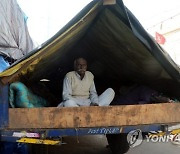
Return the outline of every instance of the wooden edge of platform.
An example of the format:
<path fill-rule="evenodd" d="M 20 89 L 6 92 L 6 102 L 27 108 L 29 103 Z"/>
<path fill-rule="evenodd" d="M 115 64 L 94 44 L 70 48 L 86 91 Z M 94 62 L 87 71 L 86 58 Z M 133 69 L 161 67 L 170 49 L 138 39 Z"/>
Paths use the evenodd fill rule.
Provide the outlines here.
<path fill-rule="evenodd" d="M 180 104 L 176 103 L 165 103 L 161 104 L 157 104 L 135 105 L 127 105 L 117 106 L 99 107 L 95 106 L 85 107 L 68 107 L 58 108 L 54 107 L 42 108 L 9 108 L 9 129 L 21 129 L 26 128 L 24 129 L 35 128 L 42 129 L 46 128 L 50 129 L 63 128 L 74 128 L 97 127 L 120 126 L 146 125 L 155 124 L 180 123 Z"/>

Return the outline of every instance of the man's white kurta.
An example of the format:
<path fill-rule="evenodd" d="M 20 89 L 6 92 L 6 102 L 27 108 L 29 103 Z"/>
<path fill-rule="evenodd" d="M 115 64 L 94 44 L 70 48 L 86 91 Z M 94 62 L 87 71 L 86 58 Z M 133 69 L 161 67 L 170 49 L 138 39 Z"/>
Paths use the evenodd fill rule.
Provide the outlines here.
<path fill-rule="evenodd" d="M 64 106 L 90 106 L 91 103 L 95 103 L 99 105 L 100 106 L 107 106 L 110 104 L 114 97 L 114 91 L 110 88 L 105 91 L 102 95 L 98 97 L 95 86 L 94 81 L 94 77 L 92 73 L 88 71 L 85 72 L 85 75 L 83 79 L 81 80 L 80 76 L 77 72 L 73 71 L 68 73 L 67 73 L 64 79 L 63 86 L 63 91 L 62 95 L 63 99 L 63 103 L 59 106 L 63 105 Z"/>

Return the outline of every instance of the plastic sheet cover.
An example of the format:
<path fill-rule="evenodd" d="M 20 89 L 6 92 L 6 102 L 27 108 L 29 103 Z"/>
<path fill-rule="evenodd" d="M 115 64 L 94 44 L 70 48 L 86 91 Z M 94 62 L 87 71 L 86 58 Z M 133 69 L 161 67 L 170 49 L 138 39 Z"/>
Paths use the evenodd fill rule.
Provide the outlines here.
<path fill-rule="evenodd" d="M 0 0 L 0 55 L 2 55 L 10 57 L 16 60 L 17 59 L 19 59 L 25 55 L 29 52 L 34 48 L 33 42 L 29 34 L 28 29 L 26 24 L 26 20 L 27 18 L 24 13 L 18 5 L 16 0 Z"/>

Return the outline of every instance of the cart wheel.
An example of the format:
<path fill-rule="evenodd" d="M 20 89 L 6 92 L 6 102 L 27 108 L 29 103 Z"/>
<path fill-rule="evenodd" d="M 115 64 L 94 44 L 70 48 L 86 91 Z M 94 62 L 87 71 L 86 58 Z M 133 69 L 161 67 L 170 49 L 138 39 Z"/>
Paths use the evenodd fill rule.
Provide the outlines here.
<path fill-rule="evenodd" d="M 126 133 L 123 133 L 119 134 L 108 134 L 106 135 L 109 146 L 113 154 L 122 154 L 126 153 L 129 149 L 129 143 L 127 141 L 127 135 Z"/>

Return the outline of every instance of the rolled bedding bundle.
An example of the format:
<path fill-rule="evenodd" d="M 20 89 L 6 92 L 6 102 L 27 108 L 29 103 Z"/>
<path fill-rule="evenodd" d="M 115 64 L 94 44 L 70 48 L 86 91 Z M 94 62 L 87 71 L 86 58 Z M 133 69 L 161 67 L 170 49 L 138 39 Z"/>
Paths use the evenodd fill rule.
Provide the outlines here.
<path fill-rule="evenodd" d="M 9 92 L 9 102 L 11 107 L 14 108 L 29 108 L 40 107 L 44 107 L 48 106 L 48 101 L 45 99 L 37 95 L 33 94 L 31 90 L 26 87 L 26 85 L 25 85 L 21 82 L 15 82 L 11 84 L 10 83 Z"/>

